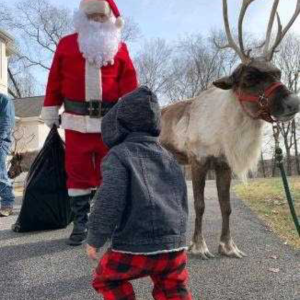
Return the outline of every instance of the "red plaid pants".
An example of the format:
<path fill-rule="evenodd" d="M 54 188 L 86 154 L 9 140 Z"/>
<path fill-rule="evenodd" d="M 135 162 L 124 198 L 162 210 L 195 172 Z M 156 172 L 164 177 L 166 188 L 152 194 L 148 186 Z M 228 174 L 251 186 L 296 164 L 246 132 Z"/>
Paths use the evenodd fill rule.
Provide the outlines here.
<path fill-rule="evenodd" d="M 191 300 L 192 298 L 187 288 L 188 271 L 186 270 L 187 256 L 185 251 L 176 252 L 153 255 L 137 255 L 125 254 L 108 250 L 101 259 L 98 266 L 95 271 L 92 285 L 97 292 L 103 295 L 105 300 L 136 300 L 133 288 L 129 281 L 135 279 L 150 276 L 154 284 L 154 288 L 152 294 L 154 299 L 159 300 Z"/>

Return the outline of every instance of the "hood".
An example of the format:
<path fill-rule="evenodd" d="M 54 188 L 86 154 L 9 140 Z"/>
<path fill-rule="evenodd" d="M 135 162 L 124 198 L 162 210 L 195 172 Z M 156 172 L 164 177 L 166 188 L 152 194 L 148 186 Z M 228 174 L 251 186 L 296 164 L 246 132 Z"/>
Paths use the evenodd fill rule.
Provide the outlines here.
<path fill-rule="evenodd" d="M 156 96 L 147 86 L 142 86 L 121 98 L 118 102 L 105 116 L 102 121 L 102 135 L 104 143 L 110 148 L 119 144 L 131 133 L 135 132 L 144 133 L 147 135 L 158 137 L 160 133 L 160 120 L 161 116 L 160 107 Z"/>

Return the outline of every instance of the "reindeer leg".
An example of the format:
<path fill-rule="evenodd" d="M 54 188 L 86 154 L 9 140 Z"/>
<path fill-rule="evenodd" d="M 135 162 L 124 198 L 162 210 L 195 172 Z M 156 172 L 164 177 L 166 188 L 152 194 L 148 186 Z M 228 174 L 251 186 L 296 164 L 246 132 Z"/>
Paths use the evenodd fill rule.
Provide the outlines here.
<path fill-rule="evenodd" d="M 226 256 L 230 257 L 241 258 L 247 255 L 238 249 L 233 240 L 231 236 L 230 229 L 230 217 L 231 211 L 230 196 L 231 174 L 232 173 L 230 167 L 226 163 L 222 162 L 216 162 L 215 168 L 216 172 L 216 181 L 218 193 L 218 197 L 220 205 L 222 216 L 222 230 L 219 247 L 219 253 Z"/>
<path fill-rule="evenodd" d="M 195 229 L 193 239 L 191 244 L 189 248 L 190 253 L 201 257 L 201 258 L 206 260 L 214 257 L 209 251 L 205 241 L 202 234 L 202 223 L 203 215 L 205 210 L 204 193 L 206 175 L 209 168 L 209 162 L 208 160 L 202 163 L 193 161 L 191 165 L 192 169 L 192 180 L 193 184 L 194 204 L 196 216 L 195 225 Z"/>

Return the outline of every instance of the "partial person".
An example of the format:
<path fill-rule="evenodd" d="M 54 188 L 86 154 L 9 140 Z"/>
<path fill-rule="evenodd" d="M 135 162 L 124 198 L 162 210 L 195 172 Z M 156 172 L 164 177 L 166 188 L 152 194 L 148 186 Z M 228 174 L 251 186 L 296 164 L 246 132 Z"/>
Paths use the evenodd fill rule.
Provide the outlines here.
<path fill-rule="evenodd" d="M 6 165 L 8 155 L 9 155 L 12 142 L 12 134 L 15 123 L 15 113 L 14 106 L 12 100 L 5 95 L 0 93 L 0 198 L 1 204 L 0 213 L 0 217 L 7 217 L 12 215 L 15 198 L 12 185 L 10 180 L 8 177 L 8 173 Z"/>

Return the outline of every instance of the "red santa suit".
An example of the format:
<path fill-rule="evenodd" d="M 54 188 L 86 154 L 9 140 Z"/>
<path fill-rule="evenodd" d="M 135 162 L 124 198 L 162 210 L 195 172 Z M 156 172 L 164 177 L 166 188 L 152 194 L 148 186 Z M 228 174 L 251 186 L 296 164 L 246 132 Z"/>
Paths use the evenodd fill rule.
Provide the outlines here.
<path fill-rule="evenodd" d="M 120 43 L 119 48 L 113 60 L 105 63 L 101 67 L 85 58 L 81 52 L 78 41 L 78 32 L 61 39 L 57 48 L 50 71 L 42 115 L 43 120 L 50 125 L 57 123 L 58 119 L 58 112 L 61 106 L 64 105 L 66 100 L 74 102 L 83 102 L 98 101 L 108 103 L 117 102 L 120 97 L 134 90 L 137 86 L 137 78 L 135 69 L 131 60 L 125 43 Z M 88 115 L 79 114 L 73 111 L 65 111 L 61 117 L 61 127 L 66 130 L 66 169 L 68 177 L 67 184 L 70 196 L 84 195 L 90 193 L 91 188 L 99 186 L 101 181 L 100 166 L 102 158 L 106 155 L 107 151 L 101 137 L 101 117 L 92 117 Z M 120 18 L 117 18 L 117 22 L 120 22 Z M 108 1 L 109 5 L 113 2 Z M 94 3 L 97 1 L 89 1 Z"/>

